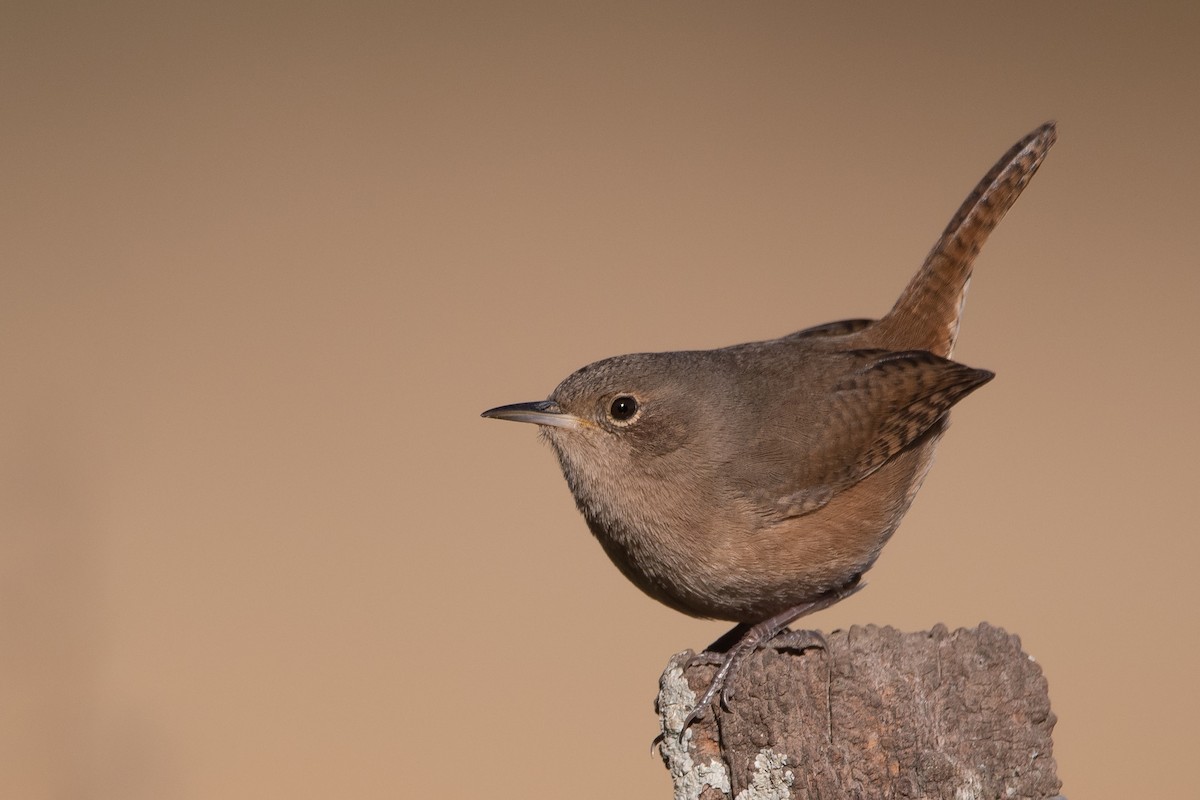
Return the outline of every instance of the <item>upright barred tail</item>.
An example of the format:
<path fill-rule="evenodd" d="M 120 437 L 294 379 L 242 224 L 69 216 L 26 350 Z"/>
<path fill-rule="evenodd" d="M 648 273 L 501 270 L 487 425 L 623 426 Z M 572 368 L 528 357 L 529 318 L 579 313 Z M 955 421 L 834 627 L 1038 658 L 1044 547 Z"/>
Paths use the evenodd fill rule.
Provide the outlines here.
<path fill-rule="evenodd" d="M 960 207 L 921 267 L 891 310 L 871 331 L 871 340 L 892 349 L 922 349 L 946 358 L 950 356 L 956 340 L 962 310 L 975 258 L 988 236 L 1012 205 L 1033 176 L 1056 139 L 1055 122 L 1047 122 L 1015 144 L 984 177 Z"/>

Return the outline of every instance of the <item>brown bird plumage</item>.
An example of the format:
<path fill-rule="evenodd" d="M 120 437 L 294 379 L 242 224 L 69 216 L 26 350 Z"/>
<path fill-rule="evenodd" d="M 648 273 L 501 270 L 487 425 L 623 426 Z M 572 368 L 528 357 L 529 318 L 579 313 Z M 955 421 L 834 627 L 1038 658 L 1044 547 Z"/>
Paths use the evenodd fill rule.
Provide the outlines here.
<path fill-rule="evenodd" d="M 950 361 L 974 258 L 989 234 L 1025 187 L 1055 140 L 1055 126 L 1048 122 L 1013 146 L 967 198 L 893 308 L 881 319 L 829 323 L 772 340 L 711 350 L 623 355 L 586 365 L 563 381 L 546 401 L 505 406 L 484 412 L 483 416 L 537 423 L 556 453 L 578 506 L 608 556 L 634 584 L 656 599 L 684 613 L 739 622 L 716 679 L 694 714 L 708 705 L 742 657 L 796 619 L 853 593 L 908 509 L 928 469 L 952 406 L 994 375 Z"/>

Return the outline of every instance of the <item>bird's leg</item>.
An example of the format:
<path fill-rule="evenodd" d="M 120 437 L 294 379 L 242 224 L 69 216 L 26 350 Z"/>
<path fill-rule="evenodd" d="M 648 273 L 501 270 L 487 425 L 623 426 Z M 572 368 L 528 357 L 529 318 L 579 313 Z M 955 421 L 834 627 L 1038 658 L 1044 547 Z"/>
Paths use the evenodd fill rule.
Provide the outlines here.
<path fill-rule="evenodd" d="M 751 626 L 741 623 L 719 639 L 707 650 L 693 658 L 688 666 L 698 663 L 719 664 L 719 669 L 695 707 L 684 720 L 679 736 L 683 736 L 690 724 L 700 717 L 719 695 L 722 706 L 727 709 L 732 698 L 729 685 L 744 659 L 755 650 L 768 642 L 794 621 L 808 614 L 827 608 L 863 588 L 859 575 L 838 589 L 828 591 L 811 601 L 796 606 Z M 788 641 L 779 642 L 784 649 L 806 649 L 810 647 L 825 647 L 824 637 L 819 632 L 789 632 Z M 790 641 L 800 638 L 804 641 Z"/>

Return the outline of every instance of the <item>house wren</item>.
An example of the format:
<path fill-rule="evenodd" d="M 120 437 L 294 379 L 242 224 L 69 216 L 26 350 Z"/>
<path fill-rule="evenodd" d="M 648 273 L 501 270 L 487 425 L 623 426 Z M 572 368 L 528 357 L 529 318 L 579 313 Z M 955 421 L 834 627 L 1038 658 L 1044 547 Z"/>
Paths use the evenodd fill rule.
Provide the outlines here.
<path fill-rule="evenodd" d="M 709 350 L 622 355 L 595 362 L 567 377 L 545 401 L 508 405 L 485 411 L 482 416 L 537 424 L 555 452 L 578 507 L 602 547 L 623 574 L 648 595 L 685 614 L 737 622 L 725 654 L 706 653 L 722 665 L 688 722 L 708 706 L 746 655 L 800 617 L 853 593 L 908 509 L 930 465 L 936 443 L 947 427 L 949 408 L 994 375 L 950 360 L 975 255 L 1036 171 L 1056 137 L 1054 123 L 1046 123 L 1013 146 L 969 195 L 893 308 L 879 320 L 847 320 L 813 327 L 776 339 Z"/>

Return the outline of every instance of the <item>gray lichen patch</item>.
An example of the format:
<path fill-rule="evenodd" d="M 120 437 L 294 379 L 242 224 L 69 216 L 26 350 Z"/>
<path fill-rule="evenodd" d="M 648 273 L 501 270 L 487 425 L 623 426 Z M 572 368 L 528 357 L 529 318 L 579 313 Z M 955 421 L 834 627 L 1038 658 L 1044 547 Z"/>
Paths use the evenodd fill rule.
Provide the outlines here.
<path fill-rule="evenodd" d="M 791 796 L 791 787 L 795 779 L 794 773 L 788 767 L 788 756 L 777 753 L 768 748 L 763 750 L 755 757 L 754 767 L 749 786 L 737 794 L 736 800 L 788 800 Z"/>
<path fill-rule="evenodd" d="M 679 736 L 684 721 L 696 704 L 697 697 L 684 677 L 684 664 L 692 657 L 689 651 L 675 655 L 661 677 L 658 701 L 662 734 L 660 751 L 671 774 L 675 800 L 697 800 L 706 789 L 712 787 L 727 796 L 731 793 L 730 774 L 724 762 L 718 758 L 707 759 L 702 764 L 693 758 L 690 747 L 693 737 L 692 729 Z"/>

